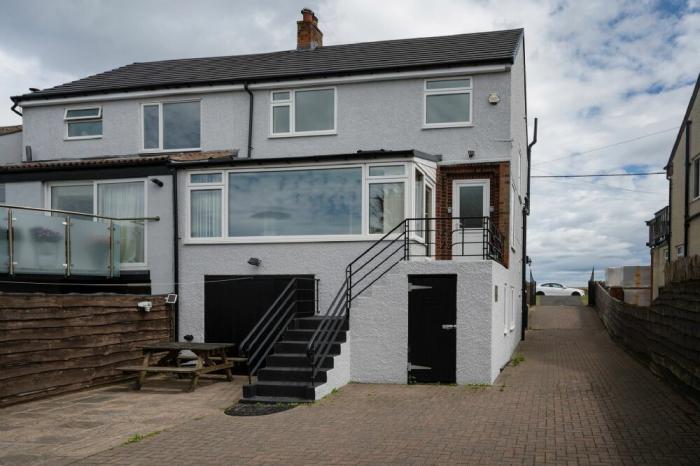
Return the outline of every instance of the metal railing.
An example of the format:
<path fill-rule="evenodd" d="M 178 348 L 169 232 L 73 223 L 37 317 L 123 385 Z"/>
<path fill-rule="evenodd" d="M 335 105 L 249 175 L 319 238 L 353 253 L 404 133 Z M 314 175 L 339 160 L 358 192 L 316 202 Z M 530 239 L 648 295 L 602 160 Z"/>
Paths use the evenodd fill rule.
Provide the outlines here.
<path fill-rule="evenodd" d="M 120 222 L 133 222 L 158 221 L 160 217 L 134 217 L 122 218 L 71 211 L 4 204 L 0 204 L 0 272 L 14 275 L 18 273 L 63 275 L 67 277 L 73 275 L 102 275 L 108 277 L 117 277 L 120 273 L 120 245 L 122 232 Z"/>
<path fill-rule="evenodd" d="M 298 277 L 292 279 L 240 344 L 239 349 L 242 356 L 247 358 L 248 375 L 249 379 L 255 374 L 264 362 L 281 336 L 306 303 L 313 303 L 313 308 L 308 314 L 314 314 L 318 312 L 318 279 Z M 303 286 L 312 283 L 313 287 Z"/>
<path fill-rule="evenodd" d="M 307 345 L 307 354 L 311 367 L 311 381 L 313 382 L 324 361 L 329 354 L 336 339 L 345 322 L 349 319 L 351 302 L 402 261 L 420 256 L 436 259 L 451 259 L 455 257 L 470 257 L 483 260 L 495 260 L 503 264 L 503 237 L 489 217 L 430 217 L 405 219 L 362 253 L 347 266 L 345 280 L 329 305 L 320 323 Z"/>

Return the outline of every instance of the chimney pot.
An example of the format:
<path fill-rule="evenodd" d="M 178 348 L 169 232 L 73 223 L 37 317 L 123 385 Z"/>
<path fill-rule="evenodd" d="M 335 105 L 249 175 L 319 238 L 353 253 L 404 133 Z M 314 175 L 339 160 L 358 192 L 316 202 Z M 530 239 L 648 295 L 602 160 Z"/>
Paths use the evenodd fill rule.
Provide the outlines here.
<path fill-rule="evenodd" d="M 322 47 L 323 34 L 317 25 L 318 23 L 318 19 L 312 10 L 307 8 L 301 9 L 302 20 L 297 22 L 297 50 L 313 50 Z"/>

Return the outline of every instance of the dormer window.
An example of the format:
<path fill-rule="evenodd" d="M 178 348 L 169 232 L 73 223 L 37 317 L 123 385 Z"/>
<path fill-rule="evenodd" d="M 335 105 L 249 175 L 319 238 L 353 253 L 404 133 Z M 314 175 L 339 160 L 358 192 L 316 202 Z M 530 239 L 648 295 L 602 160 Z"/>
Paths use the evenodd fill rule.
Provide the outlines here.
<path fill-rule="evenodd" d="M 334 88 L 321 89 L 288 90 L 272 91 L 271 96 L 270 129 L 270 137 L 306 136 L 336 134 L 336 92 Z"/>
<path fill-rule="evenodd" d="M 150 152 L 181 150 L 199 150 L 201 129 L 200 124 L 200 101 L 181 101 L 179 102 L 148 103 L 142 105 L 143 139 L 143 151 Z"/>
<path fill-rule="evenodd" d="M 424 128 L 436 128 L 470 126 L 472 122 L 472 79 L 468 77 L 463 78 L 433 79 L 425 81 L 424 96 Z"/>
<path fill-rule="evenodd" d="M 95 107 L 69 108 L 65 110 L 64 117 L 66 124 L 66 139 L 90 139 L 102 137 L 102 109 L 99 105 Z"/>

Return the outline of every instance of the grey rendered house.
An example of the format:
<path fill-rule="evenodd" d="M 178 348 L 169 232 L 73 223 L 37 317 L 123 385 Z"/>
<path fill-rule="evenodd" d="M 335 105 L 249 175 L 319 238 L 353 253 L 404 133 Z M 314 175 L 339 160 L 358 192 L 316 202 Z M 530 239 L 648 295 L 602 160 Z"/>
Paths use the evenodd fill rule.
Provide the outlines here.
<path fill-rule="evenodd" d="M 137 63 L 48 89 L 12 98 L 23 117 L 22 162 L 0 167 L 0 183 L 6 184 L 6 205 L 41 207 L 138 220 L 119 222 L 119 241 L 110 251 L 120 256 L 101 284 L 138 283 L 156 293 L 178 293 L 178 338 L 191 335 L 197 341 L 234 341 L 259 378 L 244 391 L 248 400 L 316 399 L 349 381 L 399 383 L 412 381 L 472 383 L 492 383 L 521 338 L 523 238 L 528 176 L 524 40 L 522 29 L 436 37 L 324 46 L 316 15 L 303 9 L 296 50 L 249 55 Z M 99 278 L 63 274 L 66 282 Z"/>

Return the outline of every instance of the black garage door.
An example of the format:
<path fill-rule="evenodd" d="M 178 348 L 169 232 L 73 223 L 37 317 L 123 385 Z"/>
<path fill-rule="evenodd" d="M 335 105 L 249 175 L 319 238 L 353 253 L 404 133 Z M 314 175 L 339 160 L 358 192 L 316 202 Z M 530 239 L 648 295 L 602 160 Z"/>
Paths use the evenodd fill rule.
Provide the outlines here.
<path fill-rule="evenodd" d="M 245 276 L 219 275 L 205 275 L 205 298 L 204 306 L 205 328 L 205 342 L 231 342 L 239 345 L 295 275 L 267 275 Z M 304 279 L 298 281 L 299 288 L 304 289 L 303 295 L 304 299 L 314 299 L 314 275 L 298 275 Z M 299 311 L 313 313 L 315 305 L 311 302 L 302 304 Z"/>

